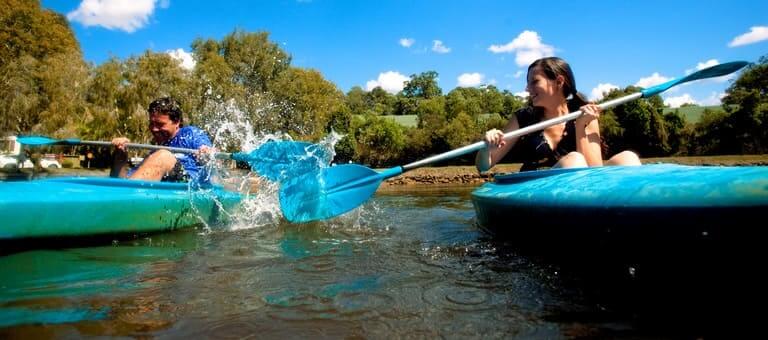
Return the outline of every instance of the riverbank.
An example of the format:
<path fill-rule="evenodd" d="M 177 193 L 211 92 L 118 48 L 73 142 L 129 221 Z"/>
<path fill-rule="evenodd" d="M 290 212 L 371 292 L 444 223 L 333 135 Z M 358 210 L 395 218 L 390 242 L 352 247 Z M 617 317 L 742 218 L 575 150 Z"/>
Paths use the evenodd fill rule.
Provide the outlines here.
<path fill-rule="evenodd" d="M 427 167 L 415 169 L 393 178 L 387 180 L 380 186 L 379 190 L 395 189 L 402 186 L 423 185 L 450 185 L 479 184 L 492 180 L 492 174 L 518 172 L 522 164 L 513 163 L 509 164 L 500 164 L 491 169 L 488 175 L 481 176 L 473 166 L 461 166 Z M 731 155 L 727 156 L 712 156 L 678 157 L 650 158 L 642 159 L 643 164 L 666 163 L 689 165 L 718 166 L 747 166 L 751 165 L 762 166 L 768 166 L 768 155 Z"/>
<path fill-rule="evenodd" d="M 480 184 L 491 180 L 493 174 L 518 172 L 522 164 L 518 163 L 498 164 L 490 171 L 488 175 L 482 176 L 478 173 L 474 166 L 457 166 L 425 167 L 412 170 L 401 175 L 385 180 L 378 190 L 396 189 L 405 186 L 432 185 L 465 185 Z M 643 164 L 662 163 L 668 163 L 690 165 L 719 166 L 768 166 L 768 154 L 764 155 L 740 155 L 650 158 L 642 159 Z M 33 176 L 31 169 L 25 169 L 21 171 L 4 169 L 0 173 L 0 180 L 26 180 L 47 177 L 49 172 L 54 176 L 68 175 L 89 176 L 108 176 L 108 171 L 104 169 L 47 169 Z"/>

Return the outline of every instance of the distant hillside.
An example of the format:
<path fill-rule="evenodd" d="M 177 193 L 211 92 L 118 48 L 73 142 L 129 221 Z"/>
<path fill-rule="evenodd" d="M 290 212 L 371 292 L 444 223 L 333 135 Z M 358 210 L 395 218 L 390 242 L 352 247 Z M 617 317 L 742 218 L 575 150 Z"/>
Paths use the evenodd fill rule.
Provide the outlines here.
<path fill-rule="evenodd" d="M 417 127 L 417 115 L 384 115 L 383 118 L 391 119 L 398 123 L 399 124 L 406 127 Z"/>
<path fill-rule="evenodd" d="M 676 108 L 665 108 L 664 111 L 665 114 L 671 112 L 677 111 L 683 115 L 688 123 L 697 123 L 701 117 L 705 109 L 708 109 L 712 111 L 724 111 L 722 106 L 688 106 Z"/>

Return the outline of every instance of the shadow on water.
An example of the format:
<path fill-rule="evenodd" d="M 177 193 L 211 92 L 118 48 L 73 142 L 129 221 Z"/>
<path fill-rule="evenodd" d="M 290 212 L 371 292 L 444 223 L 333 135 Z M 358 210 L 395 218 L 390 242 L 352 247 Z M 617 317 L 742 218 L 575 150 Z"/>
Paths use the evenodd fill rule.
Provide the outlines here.
<path fill-rule="evenodd" d="M 585 300 L 593 302 L 596 308 L 580 311 L 554 311 L 545 318 L 559 324 L 589 325 L 625 322 L 632 326 L 627 329 L 602 329 L 598 334 L 611 337 L 686 337 L 730 336 L 753 333 L 762 330 L 754 309 L 765 304 L 765 282 L 759 244 L 760 236 L 752 240 L 740 238 L 741 242 L 713 238 L 705 241 L 650 239 L 623 240 L 599 238 L 593 232 L 579 236 L 570 231 L 567 238 L 557 237 L 555 228 L 542 225 L 536 234 L 512 235 L 484 230 L 485 237 L 500 251 L 522 256 L 542 265 L 550 266 L 558 273 L 562 287 L 578 290 Z M 524 225 L 536 225 L 536 221 L 514 221 Z M 580 228 L 575 223 L 562 228 Z M 588 328 L 576 327 L 581 332 Z"/>

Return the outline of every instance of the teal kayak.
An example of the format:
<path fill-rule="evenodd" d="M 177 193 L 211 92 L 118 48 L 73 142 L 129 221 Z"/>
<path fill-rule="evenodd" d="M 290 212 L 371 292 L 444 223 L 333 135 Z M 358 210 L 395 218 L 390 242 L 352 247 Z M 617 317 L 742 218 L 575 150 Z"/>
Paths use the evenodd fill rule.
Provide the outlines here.
<path fill-rule="evenodd" d="M 666 164 L 655 164 L 633 167 L 601 167 L 545 170 L 496 176 L 494 182 L 485 184 L 473 191 L 472 198 L 479 226 L 496 234 L 512 236 L 519 240 L 572 240 L 576 239 L 625 240 L 682 240 L 735 237 L 748 237 L 763 231 L 756 226 L 768 210 L 768 167 L 753 166 L 737 167 L 689 166 Z"/>
<path fill-rule="evenodd" d="M 12 182 L 0 182 L 0 240 L 8 240 L 45 237 L 72 237 L 114 234 L 160 232 L 207 223 L 215 223 L 226 220 L 228 211 L 234 208 L 241 200 L 240 195 L 217 186 L 192 190 L 188 184 L 140 181 L 109 178 L 79 177 L 67 177 L 41 180 Z"/>

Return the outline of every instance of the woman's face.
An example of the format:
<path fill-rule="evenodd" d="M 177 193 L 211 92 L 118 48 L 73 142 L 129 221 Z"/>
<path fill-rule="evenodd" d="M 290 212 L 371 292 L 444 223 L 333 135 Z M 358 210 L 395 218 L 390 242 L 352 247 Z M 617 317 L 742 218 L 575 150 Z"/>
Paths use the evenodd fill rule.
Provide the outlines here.
<path fill-rule="evenodd" d="M 535 67 L 528 73 L 526 90 L 534 107 L 555 107 L 561 104 L 565 99 L 562 93 L 563 76 L 557 76 L 556 79 L 549 79 L 539 67 Z"/>

